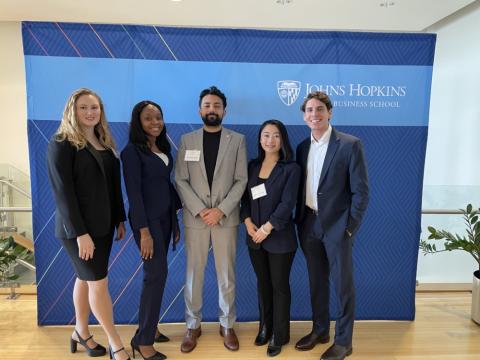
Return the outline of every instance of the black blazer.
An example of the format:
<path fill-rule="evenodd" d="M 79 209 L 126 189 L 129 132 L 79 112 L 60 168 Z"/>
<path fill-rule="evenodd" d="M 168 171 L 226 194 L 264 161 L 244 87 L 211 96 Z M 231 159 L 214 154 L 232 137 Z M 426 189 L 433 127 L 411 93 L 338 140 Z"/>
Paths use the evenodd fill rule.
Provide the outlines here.
<path fill-rule="evenodd" d="M 168 166 L 156 155 L 152 151 L 146 152 L 142 151 L 139 147 L 132 143 L 128 143 L 121 154 L 124 178 L 129 202 L 129 216 L 130 224 L 133 230 L 138 230 L 144 227 L 148 227 L 148 221 L 155 219 L 170 219 L 172 231 L 179 228 L 176 215 L 176 211 L 182 207 L 181 201 L 170 179 L 170 174 L 173 167 L 172 155 L 168 154 L 169 162 Z"/>
<path fill-rule="evenodd" d="M 63 239 L 75 238 L 86 233 L 93 237 L 105 236 L 112 230 L 112 225 L 116 227 L 121 222 L 126 220 L 121 188 L 120 171 L 120 163 L 116 156 L 114 163 L 114 189 L 115 199 L 113 199 L 114 206 L 111 210 L 110 196 L 101 156 L 88 142 L 85 148 L 78 150 L 67 140 L 59 142 L 55 140 L 55 135 L 49 142 L 47 150 L 47 163 L 48 173 L 56 203 L 55 226 L 55 237 Z"/>
<path fill-rule="evenodd" d="M 248 166 L 248 181 L 246 190 L 242 198 L 241 209 L 241 218 L 242 222 L 249 216 L 256 226 L 260 226 L 268 221 L 272 224 L 274 228 L 270 234 L 261 244 L 254 243 L 248 234 L 246 234 L 247 245 L 252 248 L 257 249 L 262 247 L 267 251 L 273 253 L 285 253 L 295 251 L 297 247 L 297 239 L 292 214 L 295 207 L 300 179 L 300 167 L 293 161 L 278 161 L 265 183 L 267 195 L 261 198 L 252 199 L 251 188 L 257 185 L 258 178 L 262 163 L 256 160 L 252 160 Z"/>
<path fill-rule="evenodd" d="M 340 240 L 344 238 L 346 229 L 353 235 L 357 232 L 367 208 L 369 193 L 367 167 L 362 143 L 358 138 L 332 129 L 331 137 L 329 142 L 319 183 L 317 194 L 317 200 L 319 205 L 318 213 L 323 229 L 330 238 Z M 306 180 L 308 156 L 311 143 L 310 136 L 297 146 L 296 160 L 302 169 L 302 176 L 296 211 L 296 223 L 301 224 L 305 215 L 306 187 Z"/>

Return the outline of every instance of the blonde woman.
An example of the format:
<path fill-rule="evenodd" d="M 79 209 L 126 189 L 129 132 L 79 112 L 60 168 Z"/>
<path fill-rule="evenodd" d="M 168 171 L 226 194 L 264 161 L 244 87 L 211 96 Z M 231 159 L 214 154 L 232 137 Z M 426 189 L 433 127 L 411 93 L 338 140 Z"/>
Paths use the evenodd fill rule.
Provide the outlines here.
<path fill-rule="evenodd" d="M 72 94 L 67 102 L 60 126 L 48 145 L 47 159 L 48 171 L 56 206 L 56 218 L 55 233 L 71 261 L 77 277 L 73 290 L 76 324 L 70 343 L 72 353 L 76 352 L 78 343 L 83 345 L 88 355 L 93 357 L 105 355 L 106 349 L 93 340 L 88 327 L 88 320 L 91 310 L 108 336 L 110 358 L 118 360 L 130 359 L 123 346 L 120 338 L 114 327 L 112 305 L 107 278 L 108 264 L 115 228 L 117 241 L 125 236 L 124 222 L 126 219 L 120 184 L 120 163 L 117 156 L 114 142 L 108 127 L 102 102 L 99 96 L 89 89 L 79 89 Z"/>

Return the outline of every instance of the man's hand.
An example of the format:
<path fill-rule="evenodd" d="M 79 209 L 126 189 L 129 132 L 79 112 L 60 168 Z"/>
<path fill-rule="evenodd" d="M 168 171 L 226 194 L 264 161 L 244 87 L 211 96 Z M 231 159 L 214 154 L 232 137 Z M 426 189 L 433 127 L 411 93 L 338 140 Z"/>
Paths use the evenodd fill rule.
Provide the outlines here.
<path fill-rule="evenodd" d="M 200 212 L 200 215 L 205 224 L 209 226 L 213 226 L 218 225 L 218 224 L 220 220 L 224 215 L 222 211 L 217 208 L 212 208 L 210 209 L 205 209 Z"/>

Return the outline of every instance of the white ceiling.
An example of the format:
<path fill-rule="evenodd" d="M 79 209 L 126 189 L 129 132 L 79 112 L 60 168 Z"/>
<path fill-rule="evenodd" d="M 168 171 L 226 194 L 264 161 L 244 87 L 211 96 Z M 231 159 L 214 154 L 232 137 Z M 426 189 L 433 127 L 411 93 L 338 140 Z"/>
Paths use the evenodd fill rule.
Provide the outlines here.
<path fill-rule="evenodd" d="M 162 0 L 0 0 L 0 21 L 49 21 L 132 24 L 150 24 L 170 26 L 275 29 L 353 30 L 378 31 L 421 31 L 475 1 L 471 0 L 289 0 L 184 0 L 180 1 Z"/>

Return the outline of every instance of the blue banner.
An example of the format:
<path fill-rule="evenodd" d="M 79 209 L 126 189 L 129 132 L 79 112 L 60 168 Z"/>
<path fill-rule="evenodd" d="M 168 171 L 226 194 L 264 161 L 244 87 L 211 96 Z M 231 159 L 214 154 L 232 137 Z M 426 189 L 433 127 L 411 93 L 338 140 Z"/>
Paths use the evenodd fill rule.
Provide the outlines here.
<path fill-rule="evenodd" d="M 126 144 L 130 114 L 133 104 L 144 99 L 154 100 L 162 106 L 174 155 L 182 134 L 202 126 L 198 111 L 198 95 L 202 89 L 215 84 L 227 94 L 228 104 L 225 125 L 246 135 L 249 158 L 256 157 L 258 124 L 272 117 L 286 122 L 294 146 L 310 134 L 299 107 L 308 92 L 320 90 L 330 94 L 334 106 L 332 124 L 340 130 L 360 137 L 365 146 L 370 181 L 371 197 L 367 214 L 355 241 L 356 319 L 377 319 L 412 320 L 415 315 L 415 283 L 420 225 L 423 174 L 427 133 L 435 35 L 429 34 L 275 31 L 174 28 L 148 26 L 25 22 L 22 27 L 27 79 L 29 144 L 31 168 L 34 236 L 37 271 L 38 324 L 71 324 L 75 321 L 71 293 L 75 277 L 67 258 L 53 232 L 55 207 L 46 174 L 45 155 L 47 141 L 58 127 L 65 103 L 72 91 L 80 87 L 90 88 L 101 94 L 113 134 L 120 149 Z M 125 241 L 114 244 L 110 260 L 109 281 L 117 323 L 137 322 L 142 273 L 138 250 L 129 231 Z M 244 240 L 244 225 L 239 230 L 237 253 L 237 310 L 239 321 L 258 320 L 255 279 Z M 184 322 L 183 284 L 185 276 L 185 255 L 182 241 L 177 251 L 168 253 L 169 274 L 161 312 L 161 321 Z M 303 254 L 298 250 L 291 275 L 292 297 L 292 319 L 308 320 L 311 316 L 307 274 Z M 218 301 L 214 265 L 211 257 L 205 273 L 204 321 L 218 321 Z M 334 318 L 337 314 L 337 307 L 332 294 L 331 310 Z"/>

